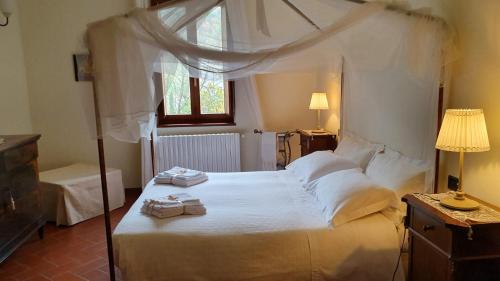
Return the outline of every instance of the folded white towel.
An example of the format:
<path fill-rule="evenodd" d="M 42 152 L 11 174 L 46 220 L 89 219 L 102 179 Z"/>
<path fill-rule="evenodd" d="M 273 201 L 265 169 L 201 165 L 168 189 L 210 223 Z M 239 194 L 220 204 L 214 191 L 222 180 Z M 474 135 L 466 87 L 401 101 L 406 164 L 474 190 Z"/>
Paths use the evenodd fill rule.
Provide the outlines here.
<path fill-rule="evenodd" d="M 191 204 L 187 203 L 189 204 L 184 204 L 184 214 L 189 215 L 202 215 L 206 214 L 206 209 L 203 204 Z"/>
<path fill-rule="evenodd" d="M 191 186 L 208 180 L 208 176 L 204 172 L 188 169 L 183 168 L 176 166 L 169 170 L 160 173 L 156 176 L 154 180 L 156 184 L 172 184 L 185 187 Z"/>
<path fill-rule="evenodd" d="M 149 200 L 145 200 L 144 203 L 143 207 L 141 208 L 141 212 L 158 217 L 159 218 L 165 218 L 172 217 L 180 215 L 184 213 L 184 208 L 183 204 L 179 202 L 175 202 L 175 204 L 156 204 L 152 202 Z"/>
<path fill-rule="evenodd" d="M 154 205 L 162 205 L 166 206 L 173 205 L 178 205 L 180 201 L 171 199 L 167 196 L 164 197 L 161 197 L 153 199 L 148 199 L 144 200 L 143 204 Z"/>
<path fill-rule="evenodd" d="M 208 176 L 206 174 L 202 174 L 198 176 L 193 178 L 187 179 L 183 179 L 176 176 L 172 179 L 172 184 L 176 185 L 177 186 L 187 187 L 191 186 L 204 182 L 208 180 Z"/>
<path fill-rule="evenodd" d="M 168 196 L 148 199 L 144 200 L 141 212 L 161 218 L 166 218 L 180 215 L 184 214 L 189 215 L 202 215 L 206 214 L 206 210 L 204 206 L 199 199 L 192 196 L 186 193 L 176 193 Z"/>
<path fill-rule="evenodd" d="M 190 194 L 186 193 L 174 193 L 176 194 L 172 194 L 167 197 L 168 199 L 186 204 L 201 204 L 200 199 L 193 197 Z"/>

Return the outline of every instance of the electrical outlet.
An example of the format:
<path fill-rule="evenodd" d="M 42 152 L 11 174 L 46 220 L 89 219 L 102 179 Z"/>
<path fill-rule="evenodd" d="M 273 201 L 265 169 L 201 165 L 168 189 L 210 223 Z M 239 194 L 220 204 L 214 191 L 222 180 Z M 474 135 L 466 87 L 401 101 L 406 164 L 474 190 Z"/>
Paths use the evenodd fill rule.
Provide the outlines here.
<path fill-rule="evenodd" d="M 455 191 L 458 189 L 459 185 L 459 179 L 457 177 L 450 175 L 448 175 L 448 189 Z"/>

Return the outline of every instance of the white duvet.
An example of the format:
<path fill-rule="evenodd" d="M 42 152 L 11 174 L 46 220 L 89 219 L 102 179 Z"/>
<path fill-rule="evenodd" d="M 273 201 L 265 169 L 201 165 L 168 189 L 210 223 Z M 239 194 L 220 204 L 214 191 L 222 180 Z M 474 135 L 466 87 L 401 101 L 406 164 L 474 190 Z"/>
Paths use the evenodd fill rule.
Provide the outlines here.
<path fill-rule="evenodd" d="M 124 279 L 132 281 L 147 280 L 288 280 L 390 280 L 398 257 L 399 239 L 394 223 L 380 213 L 374 214 L 334 228 L 328 226 L 315 199 L 305 191 L 298 179 L 288 171 L 273 172 L 211 173 L 207 182 L 188 188 L 181 188 L 168 185 L 154 185 L 151 181 L 142 194 L 116 228 L 113 235 L 116 262 L 122 272 Z M 207 214 L 202 216 L 181 216 L 168 219 L 158 219 L 139 213 L 144 199 L 178 192 L 186 192 L 201 199 L 207 209 Z M 403 280 L 401 270 L 396 280 Z"/>

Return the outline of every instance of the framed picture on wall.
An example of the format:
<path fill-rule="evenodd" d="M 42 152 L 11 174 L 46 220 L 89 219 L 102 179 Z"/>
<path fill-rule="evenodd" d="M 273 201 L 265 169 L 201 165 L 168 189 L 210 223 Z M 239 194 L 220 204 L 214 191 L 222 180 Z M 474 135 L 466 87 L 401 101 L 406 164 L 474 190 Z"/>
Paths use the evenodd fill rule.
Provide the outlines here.
<path fill-rule="evenodd" d="M 75 79 L 75 81 L 79 82 L 80 81 L 93 81 L 93 78 L 91 68 L 91 64 L 89 58 L 90 58 L 88 54 L 74 54 L 73 57 Z"/>

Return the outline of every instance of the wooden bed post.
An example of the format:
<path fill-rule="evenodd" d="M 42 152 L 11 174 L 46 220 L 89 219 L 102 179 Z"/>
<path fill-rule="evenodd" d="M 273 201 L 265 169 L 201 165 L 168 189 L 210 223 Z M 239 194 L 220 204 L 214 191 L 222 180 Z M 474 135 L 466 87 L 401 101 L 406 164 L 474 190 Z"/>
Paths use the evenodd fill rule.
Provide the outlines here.
<path fill-rule="evenodd" d="M 114 259 L 114 255 L 112 242 L 112 238 L 109 207 L 108 194 L 106 172 L 106 167 L 105 160 L 103 139 L 102 132 L 102 127 L 100 118 L 100 114 L 96 87 L 94 81 L 92 81 L 96 123 L 97 142 L 98 148 L 99 160 L 101 183 L 102 195 L 104 212 L 104 216 L 108 257 L 110 280 L 115 281 Z"/>
<path fill-rule="evenodd" d="M 444 85 L 440 84 L 439 90 L 438 105 L 437 127 L 437 130 L 436 139 L 439 133 L 442 121 L 443 110 L 444 90 Z M 439 177 L 440 154 L 440 150 L 436 149 L 435 156 L 435 173 L 434 182 L 433 193 L 438 193 Z"/>
<path fill-rule="evenodd" d="M 337 139 L 338 142 L 340 142 L 340 137 L 343 133 L 343 109 L 344 89 L 344 65 L 345 61 L 343 56 L 342 55 L 341 65 L 341 69 L 340 88 L 340 103 L 339 110 L 339 129 Z"/>
<path fill-rule="evenodd" d="M 153 131 L 150 136 L 151 137 L 150 144 L 151 153 L 152 169 L 152 174 L 154 178 L 155 176 L 155 159 L 154 142 L 154 136 Z"/>

